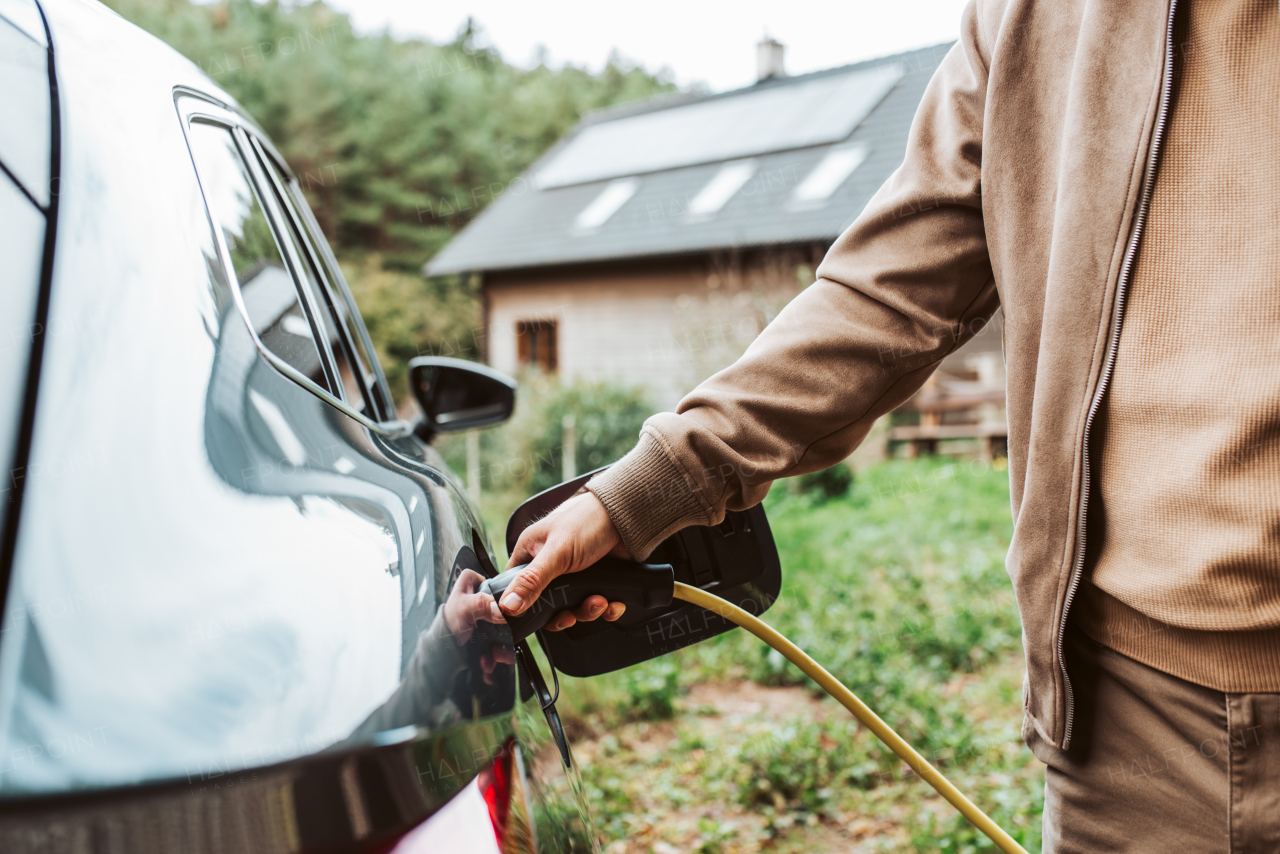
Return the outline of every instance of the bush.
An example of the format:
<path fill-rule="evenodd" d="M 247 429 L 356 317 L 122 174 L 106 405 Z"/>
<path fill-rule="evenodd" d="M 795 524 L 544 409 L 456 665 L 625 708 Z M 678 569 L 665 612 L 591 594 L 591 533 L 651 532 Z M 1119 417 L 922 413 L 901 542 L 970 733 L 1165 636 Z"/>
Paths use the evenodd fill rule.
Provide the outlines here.
<path fill-rule="evenodd" d="M 643 393 L 634 388 L 614 383 L 577 383 L 565 385 L 552 384 L 550 388 L 540 394 L 535 379 L 530 402 L 539 409 L 540 432 L 531 437 L 535 459 L 540 463 L 531 473 L 530 490 L 535 493 L 560 483 L 562 470 L 560 462 L 565 441 L 564 418 L 572 415 L 575 423 L 575 470 L 580 474 L 616 461 L 636 444 L 642 424 L 654 410 Z"/>
<path fill-rule="evenodd" d="M 506 514 L 530 495 L 560 483 L 563 469 L 564 416 L 574 416 L 576 437 L 575 469 L 581 474 L 618 459 L 634 446 L 643 422 L 654 411 L 643 390 L 615 383 L 579 382 L 561 383 L 557 378 L 531 372 L 521 377 L 515 414 L 507 424 L 481 433 L 481 478 L 482 504 L 489 520 L 505 522 Z M 456 472 L 465 473 L 465 440 L 457 435 L 442 438 L 437 446 Z"/>
<path fill-rule="evenodd" d="M 794 490 L 814 497 L 821 502 L 847 495 L 854 482 L 853 470 L 843 462 L 823 470 L 799 476 L 792 480 Z"/>
<path fill-rule="evenodd" d="M 838 789 L 850 786 L 869 789 L 880 777 L 882 749 L 868 744 L 858 736 L 858 723 L 843 719 L 836 722 L 822 723 L 801 720 L 790 722 L 766 734 L 747 741 L 738 753 L 738 798 L 743 805 L 770 808 L 775 816 L 798 812 L 820 813 Z"/>
<path fill-rule="evenodd" d="M 982 805 L 995 822 L 1003 828 L 1028 851 L 1040 850 L 1042 840 L 1041 815 L 1043 811 L 1044 793 L 1043 779 L 1039 774 L 1016 776 L 1005 773 L 989 773 L 984 777 L 977 778 L 974 786 L 965 786 L 966 794 L 977 803 Z M 920 810 L 912 824 L 912 845 L 915 851 L 945 854 L 976 854 L 996 851 L 994 843 L 956 811 L 948 810 L 940 815 L 927 810 Z"/>
<path fill-rule="evenodd" d="M 470 279 L 448 278 L 427 279 L 420 275 L 386 268 L 378 254 L 369 254 L 362 257 L 353 256 L 342 259 L 343 270 L 377 351 L 398 406 L 410 396 L 407 374 L 408 362 L 421 354 L 473 359 L 480 353 L 476 334 L 482 323 L 477 284 Z"/>
<path fill-rule="evenodd" d="M 534 813 L 537 839 L 541 850 L 560 852 L 564 854 L 586 854 L 600 850 L 593 842 L 593 835 L 576 804 L 569 798 L 557 795 L 546 797 L 535 804 Z"/>
<path fill-rule="evenodd" d="M 660 658 L 622 671 L 625 697 L 619 704 L 619 711 L 624 719 L 635 720 L 667 720 L 675 716 L 675 701 L 679 691 L 679 670 L 675 662 L 668 658 Z"/>

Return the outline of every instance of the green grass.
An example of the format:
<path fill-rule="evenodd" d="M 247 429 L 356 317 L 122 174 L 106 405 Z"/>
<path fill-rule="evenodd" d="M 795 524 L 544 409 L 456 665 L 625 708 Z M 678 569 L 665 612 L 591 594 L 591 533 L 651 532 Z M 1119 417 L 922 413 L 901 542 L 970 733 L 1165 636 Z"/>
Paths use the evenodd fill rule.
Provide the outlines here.
<path fill-rule="evenodd" d="M 1043 774 L 1019 739 L 1021 674 L 1020 627 L 1003 561 L 1012 531 L 1007 474 L 981 461 L 925 460 L 885 462 L 860 474 L 848 495 L 828 499 L 817 489 L 801 492 L 776 487 L 765 504 L 784 567 L 783 591 L 765 618 L 827 667 L 1031 850 L 1038 849 Z M 735 631 L 673 655 L 591 680 L 565 678 L 560 709 L 576 741 L 602 830 L 618 851 L 647 851 L 645 839 L 671 839 L 680 851 L 814 850 L 866 835 L 871 850 L 968 852 L 995 850 L 840 708 L 793 718 L 718 716 L 714 709 L 689 707 L 681 698 L 693 684 L 751 681 L 764 686 L 817 688 L 779 655 L 745 632 Z"/>

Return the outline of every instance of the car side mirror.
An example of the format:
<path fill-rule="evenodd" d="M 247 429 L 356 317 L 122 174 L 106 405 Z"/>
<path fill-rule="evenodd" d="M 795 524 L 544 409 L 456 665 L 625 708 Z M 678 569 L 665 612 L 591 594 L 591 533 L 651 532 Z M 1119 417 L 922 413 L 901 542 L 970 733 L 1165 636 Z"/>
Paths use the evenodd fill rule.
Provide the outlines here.
<path fill-rule="evenodd" d="M 419 430 L 428 439 L 436 433 L 461 431 L 496 425 L 510 418 L 515 406 L 516 381 L 508 376 L 483 365 L 463 360 L 444 357 L 419 357 L 409 361 L 409 378 L 412 391 L 425 416 Z"/>
<path fill-rule="evenodd" d="M 702 588 L 759 616 L 777 600 L 781 587 L 780 559 L 762 505 L 743 511 L 729 511 L 720 526 L 694 526 L 683 529 L 662 542 L 646 560 L 652 564 L 671 564 L 676 581 Z M 609 672 L 672 652 L 735 628 L 727 618 L 689 603 L 678 600 L 652 608 L 630 607 L 617 622 L 596 621 L 582 622 L 562 631 L 538 634 L 556 670 L 580 678 Z M 507 550 L 512 553 L 521 532 L 580 490 L 599 469 L 551 488 L 527 500 L 510 517 L 506 532 Z"/>

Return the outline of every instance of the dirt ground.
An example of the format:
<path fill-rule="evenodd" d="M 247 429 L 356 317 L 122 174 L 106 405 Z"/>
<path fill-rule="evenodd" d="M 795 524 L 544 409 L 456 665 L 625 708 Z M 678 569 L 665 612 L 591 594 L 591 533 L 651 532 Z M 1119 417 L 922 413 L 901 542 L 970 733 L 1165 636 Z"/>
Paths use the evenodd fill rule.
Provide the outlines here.
<path fill-rule="evenodd" d="M 913 779 L 877 788 L 874 800 L 883 802 L 884 813 L 846 812 L 824 821 L 811 817 L 803 824 L 769 830 L 766 818 L 736 803 L 731 797 L 699 799 L 699 780 L 695 777 L 704 750 L 685 748 L 690 728 L 722 741 L 743 738 L 770 723 L 801 718 L 820 721 L 848 713 L 835 702 L 817 697 L 804 687 L 769 687 L 745 680 L 732 682 L 695 685 L 679 702 L 676 718 L 670 721 L 625 724 L 605 734 L 576 738 L 574 756 L 586 767 L 598 762 L 620 765 L 619 774 L 637 774 L 646 781 L 661 777 L 674 778 L 674 785 L 695 795 L 687 804 L 672 803 L 669 786 L 636 785 L 628 788 L 636 810 L 646 820 L 627 837 L 605 845 L 605 854 L 753 854 L 764 850 L 785 854 L 901 850 L 909 843 L 900 818 L 904 810 L 920 808 L 903 802 L 904 788 L 924 785 Z M 939 810 L 947 806 L 937 798 Z"/>
<path fill-rule="evenodd" d="M 801 686 L 770 687 L 745 680 L 694 685 L 678 701 L 673 720 L 626 723 L 602 732 L 578 732 L 574 739 L 574 755 L 584 769 L 607 769 L 611 791 L 623 793 L 627 823 L 624 836 L 604 845 L 604 854 L 819 854 L 916 851 L 910 827 L 920 828 L 922 815 L 934 815 L 940 822 L 950 818 L 953 809 L 902 765 L 872 789 L 850 789 L 833 799 L 836 808 L 795 820 L 742 805 L 724 779 L 724 765 L 733 761 L 731 747 L 797 720 L 821 722 L 849 714 L 840 705 Z M 978 676 L 971 674 L 940 687 L 941 693 L 953 693 Z M 973 708 L 975 717 L 983 717 L 1001 710 Z M 1028 766 L 1019 776 L 1041 774 L 1041 769 Z M 1020 670 L 1020 661 L 1011 661 L 1003 670 Z M 962 790 L 974 782 L 953 777 Z M 538 757 L 542 761 L 559 763 L 554 754 Z M 719 762 L 708 753 L 725 751 Z"/>

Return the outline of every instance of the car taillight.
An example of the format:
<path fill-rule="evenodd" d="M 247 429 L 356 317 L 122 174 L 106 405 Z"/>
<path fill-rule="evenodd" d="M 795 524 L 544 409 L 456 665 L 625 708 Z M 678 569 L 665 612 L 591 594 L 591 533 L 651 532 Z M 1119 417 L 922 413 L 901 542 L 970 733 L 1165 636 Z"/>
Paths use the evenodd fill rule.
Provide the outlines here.
<path fill-rule="evenodd" d="M 387 841 L 369 849 L 367 854 L 441 854 L 445 852 L 465 854 L 501 854 L 508 827 L 512 791 L 513 755 L 515 747 L 513 738 L 504 745 L 491 764 L 433 815 L 399 839 Z"/>
<path fill-rule="evenodd" d="M 503 842 L 507 827 L 510 809 L 513 740 L 509 740 L 488 768 L 482 770 L 477 779 L 477 783 L 486 803 L 497 840 L 500 847 Z"/>

